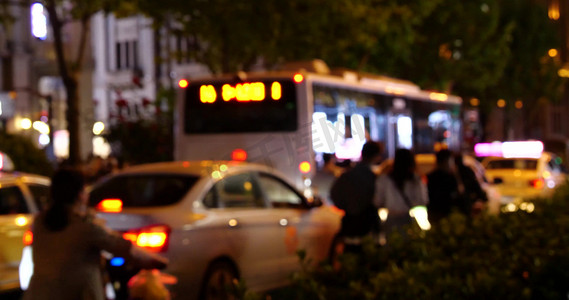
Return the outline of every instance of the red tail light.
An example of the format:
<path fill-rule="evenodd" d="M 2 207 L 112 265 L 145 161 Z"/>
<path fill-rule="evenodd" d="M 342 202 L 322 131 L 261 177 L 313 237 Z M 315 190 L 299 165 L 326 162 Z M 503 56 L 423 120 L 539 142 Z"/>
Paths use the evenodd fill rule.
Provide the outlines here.
<path fill-rule="evenodd" d="M 24 233 L 23 238 L 23 242 L 24 246 L 30 246 L 33 242 L 33 234 L 31 230 L 28 230 Z"/>
<path fill-rule="evenodd" d="M 247 153 L 245 150 L 241 149 L 235 149 L 234 151 L 233 149 L 231 156 L 233 161 L 245 161 L 247 158 Z"/>
<path fill-rule="evenodd" d="M 136 230 L 131 230 L 123 234 L 123 238 L 130 241 L 138 246 L 142 247 L 150 251 L 155 252 L 163 252 L 167 250 L 171 229 L 165 225 L 155 225 L 153 226 L 146 227 Z"/>
<path fill-rule="evenodd" d="M 98 203 L 98 204 L 96 208 L 100 211 L 110 213 L 117 213 L 122 211 L 123 202 L 119 199 L 105 199 Z"/>
<path fill-rule="evenodd" d="M 544 179 L 541 178 L 539 179 L 530 180 L 529 185 L 536 189 L 543 189 L 545 185 Z"/>

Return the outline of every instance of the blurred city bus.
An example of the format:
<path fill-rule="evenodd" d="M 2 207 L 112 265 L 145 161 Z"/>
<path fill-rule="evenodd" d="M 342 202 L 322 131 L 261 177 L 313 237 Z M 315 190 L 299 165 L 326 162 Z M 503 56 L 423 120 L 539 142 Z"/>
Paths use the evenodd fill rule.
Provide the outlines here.
<path fill-rule="evenodd" d="M 377 75 L 360 73 L 350 70 L 331 70 L 319 59 L 306 64 L 292 62 L 278 71 L 242 72 L 205 78 L 183 79 L 179 81 L 181 93 L 178 100 L 174 155 L 176 160 L 230 159 L 263 163 L 281 171 L 300 188 L 309 193 L 311 181 L 324 153 L 333 153 L 338 160 L 358 161 L 363 143 L 369 139 L 382 142 L 385 146 L 385 157 L 392 157 L 397 148 L 411 148 L 417 153 L 432 153 L 441 145 L 456 151 L 460 150 L 461 134 L 460 108 L 461 99 L 456 96 L 422 90 L 413 82 Z"/>

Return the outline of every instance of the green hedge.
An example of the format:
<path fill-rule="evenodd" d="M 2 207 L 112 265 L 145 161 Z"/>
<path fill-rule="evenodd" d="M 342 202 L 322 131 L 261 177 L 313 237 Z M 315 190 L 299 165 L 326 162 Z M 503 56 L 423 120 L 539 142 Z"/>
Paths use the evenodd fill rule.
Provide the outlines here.
<path fill-rule="evenodd" d="M 409 228 L 406 236 L 395 236 L 389 246 L 375 247 L 369 240 L 365 245 L 364 253 L 360 256 L 346 254 L 340 257 L 341 267 L 336 270 L 328 262 L 312 269 L 300 254 L 303 271 L 293 274 L 293 284 L 286 292 L 295 299 L 567 299 L 569 291 L 569 185 L 560 187 L 551 199 L 534 199 L 535 211 L 529 213 L 522 211 L 494 216 L 485 216 L 470 220 L 458 214 L 453 215 L 428 232 L 423 232 L 415 227 Z"/>
<path fill-rule="evenodd" d="M 53 172 L 53 167 L 43 150 L 36 147 L 29 138 L 20 135 L 10 134 L 4 132 L 0 132 L 0 151 L 5 153 L 12 159 L 16 171 L 31 173 L 47 176 L 51 176 Z"/>

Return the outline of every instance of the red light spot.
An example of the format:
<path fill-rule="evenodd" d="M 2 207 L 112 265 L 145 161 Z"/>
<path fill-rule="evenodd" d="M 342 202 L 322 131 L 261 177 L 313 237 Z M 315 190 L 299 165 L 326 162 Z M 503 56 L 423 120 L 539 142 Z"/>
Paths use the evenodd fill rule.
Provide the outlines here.
<path fill-rule="evenodd" d="M 190 162 L 188 161 L 184 161 L 183 163 L 183 167 L 186 168 L 188 168 L 190 166 Z"/>
<path fill-rule="evenodd" d="M 117 213 L 122 211 L 123 202 L 119 199 L 105 199 L 97 205 L 97 209 L 103 212 L 113 213 Z"/>
<path fill-rule="evenodd" d="M 245 150 L 241 149 L 234 149 L 231 156 L 232 158 L 232 160 L 239 161 L 245 161 L 247 158 L 247 153 Z"/>
<path fill-rule="evenodd" d="M 304 76 L 302 74 L 298 73 L 294 75 L 293 79 L 295 83 L 300 83 L 304 80 Z"/>
<path fill-rule="evenodd" d="M 33 240 L 33 233 L 29 230 L 28 230 L 24 233 L 23 238 L 23 242 L 24 246 L 28 246 L 32 244 Z"/>
<path fill-rule="evenodd" d="M 305 174 L 310 172 L 311 168 L 310 162 L 304 161 L 299 164 L 299 168 L 300 172 Z"/>
<path fill-rule="evenodd" d="M 531 180 L 530 183 L 531 186 L 536 189 L 543 189 L 545 185 L 544 180 L 542 179 L 533 179 L 535 180 Z"/>
<path fill-rule="evenodd" d="M 178 84 L 180 88 L 186 88 L 189 84 L 190 83 L 186 80 L 184 79 L 180 79 L 182 80 L 179 80 Z"/>

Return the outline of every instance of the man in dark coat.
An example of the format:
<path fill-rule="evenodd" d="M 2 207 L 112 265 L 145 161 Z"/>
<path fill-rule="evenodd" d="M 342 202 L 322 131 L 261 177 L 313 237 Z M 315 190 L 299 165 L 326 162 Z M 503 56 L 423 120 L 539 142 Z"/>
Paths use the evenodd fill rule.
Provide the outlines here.
<path fill-rule="evenodd" d="M 428 212 L 429 222 L 433 224 L 438 223 L 441 219 L 447 217 L 453 209 L 460 209 L 458 185 L 454 170 L 454 164 L 452 152 L 446 148 L 436 153 L 436 168 L 427 175 L 427 185 L 429 197 L 429 202 L 427 206 Z"/>
<path fill-rule="evenodd" d="M 345 237 L 352 238 L 356 240 L 366 235 L 379 232 L 380 220 L 375 206 L 373 202 L 375 190 L 375 184 L 376 176 L 371 169 L 372 165 L 379 163 L 381 159 L 382 149 L 382 145 L 376 142 L 369 141 L 364 144 L 361 153 L 361 161 L 351 169 L 342 174 L 334 183 L 330 192 L 330 196 L 337 207 L 344 210 L 345 214 L 342 220 L 340 236 Z"/>

